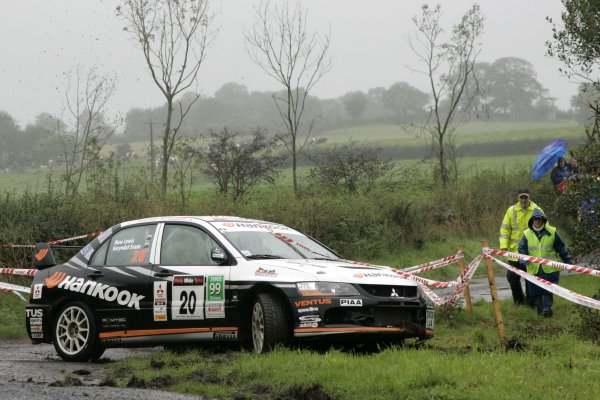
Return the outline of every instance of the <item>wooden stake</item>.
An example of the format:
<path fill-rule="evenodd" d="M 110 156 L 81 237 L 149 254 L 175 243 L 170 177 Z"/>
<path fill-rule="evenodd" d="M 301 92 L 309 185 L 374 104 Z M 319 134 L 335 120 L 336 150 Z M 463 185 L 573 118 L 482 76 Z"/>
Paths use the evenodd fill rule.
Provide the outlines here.
<path fill-rule="evenodd" d="M 508 352 L 508 346 L 506 340 L 505 333 L 502 316 L 500 309 L 499 301 L 496 288 L 494 276 L 492 268 L 492 264 L 490 260 L 486 258 L 485 260 L 486 264 L 486 268 L 491 294 L 495 320 L 499 336 L 501 346 L 504 352 Z M 489 241 L 486 240 L 482 241 L 482 248 L 488 248 L 488 242 Z"/>
<path fill-rule="evenodd" d="M 472 305 L 469 287 L 468 284 L 464 291 L 465 302 L 467 311 L 471 316 L 473 313 L 473 307 Z M 461 272 L 462 274 L 465 270 L 465 265 L 464 258 L 461 258 L 459 262 Z M 458 252 L 462 252 L 462 244 L 458 244 L 457 248 Z"/>

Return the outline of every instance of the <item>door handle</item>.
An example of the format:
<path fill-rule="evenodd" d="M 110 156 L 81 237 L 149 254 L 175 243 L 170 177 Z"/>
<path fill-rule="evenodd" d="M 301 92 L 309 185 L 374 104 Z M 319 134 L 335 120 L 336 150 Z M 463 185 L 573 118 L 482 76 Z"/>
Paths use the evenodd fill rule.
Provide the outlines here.
<path fill-rule="evenodd" d="M 100 271 L 95 271 L 91 273 L 86 276 L 90 278 L 93 279 L 97 279 L 102 277 L 105 275 Z"/>
<path fill-rule="evenodd" d="M 161 270 L 161 271 L 156 273 L 155 276 L 160 278 L 172 276 L 174 275 L 172 271 L 168 270 Z"/>

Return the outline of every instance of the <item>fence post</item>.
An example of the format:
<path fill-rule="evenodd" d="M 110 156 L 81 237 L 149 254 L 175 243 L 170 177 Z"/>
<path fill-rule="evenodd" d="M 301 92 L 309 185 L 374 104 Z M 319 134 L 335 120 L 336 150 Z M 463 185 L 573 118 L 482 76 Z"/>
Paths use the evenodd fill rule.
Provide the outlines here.
<path fill-rule="evenodd" d="M 487 275 L 491 293 L 492 301 L 493 306 L 496 325 L 498 331 L 500 342 L 502 348 L 505 353 L 508 351 L 508 346 L 506 340 L 505 333 L 502 316 L 500 309 L 499 301 L 497 293 L 492 265 L 491 261 L 487 258 L 485 258 Z M 481 241 L 483 248 L 488 248 L 488 240 Z"/>
<path fill-rule="evenodd" d="M 471 315 L 473 314 L 473 310 L 470 293 L 469 287 L 468 284 L 465 288 L 464 293 L 465 301 L 467 312 Z M 461 271 L 461 275 L 465 270 L 465 266 L 464 257 L 459 260 L 460 269 Z M 462 252 L 463 251 L 462 246 L 462 244 L 458 244 L 457 248 L 458 252 Z"/>

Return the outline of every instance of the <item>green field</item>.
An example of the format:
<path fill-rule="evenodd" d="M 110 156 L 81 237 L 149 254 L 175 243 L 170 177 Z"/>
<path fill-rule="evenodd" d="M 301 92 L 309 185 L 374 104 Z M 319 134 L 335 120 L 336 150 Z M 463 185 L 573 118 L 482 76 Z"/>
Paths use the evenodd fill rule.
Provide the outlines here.
<path fill-rule="evenodd" d="M 555 121 L 551 122 L 473 122 L 458 126 L 456 130 L 456 143 L 463 154 L 458 161 L 462 176 L 471 176 L 485 169 L 504 170 L 510 171 L 519 170 L 525 171 L 529 170 L 537 154 L 545 144 L 557 139 L 564 139 L 571 146 L 584 142 L 585 137 L 582 127 L 571 121 Z M 327 143 L 319 145 L 306 145 L 306 151 L 314 151 L 355 140 L 370 146 L 383 148 L 382 158 L 397 161 L 397 170 L 418 166 L 424 175 L 430 172 L 435 160 L 423 161 L 423 156 L 428 153 L 427 141 L 417 128 L 397 125 L 364 125 L 345 129 L 341 129 L 320 133 L 312 136 L 327 138 Z M 42 192 L 47 189 L 49 175 L 55 183 L 60 182 L 61 168 L 54 169 L 0 172 L 0 187 L 6 192 L 21 192 L 25 191 Z M 141 156 L 138 160 L 122 165 L 121 174 L 138 175 L 141 170 L 149 170 L 148 164 L 144 160 L 150 142 L 133 142 L 132 149 Z M 197 173 L 198 177 L 193 187 L 196 192 L 214 187 L 206 178 Z M 285 167 L 281 172 L 277 185 L 291 186 L 291 170 Z M 306 177 L 310 168 L 310 162 L 302 160 L 298 172 L 300 177 Z M 117 145 L 108 145 L 104 152 L 113 151 Z"/>

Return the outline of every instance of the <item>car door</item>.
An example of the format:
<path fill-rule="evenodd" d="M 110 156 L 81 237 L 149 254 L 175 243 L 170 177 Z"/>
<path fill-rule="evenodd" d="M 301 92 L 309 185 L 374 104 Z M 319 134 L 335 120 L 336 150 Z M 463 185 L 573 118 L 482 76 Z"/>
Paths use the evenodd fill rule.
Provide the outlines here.
<path fill-rule="evenodd" d="M 154 300 L 154 325 L 155 329 L 179 328 L 178 332 L 193 332 L 196 338 L 212 339 L 227 335 L 234 336 L 234 330 L 226 328 L 231 325 L 226 305 L 229 301 L 225 283 L 229 281 L 230 271 L 229 265 L 221 265 L 211 259 L 211 253 L 214 248 L 225 249 L 210 235 L 198 225 L 167 223 L 162 227 L 161 239 L 157 248 L 157 264 L 154 268 L 153 278 Z"/>
<path fill-rule="evenodd" d="M 94 288 L 89 291 L 91 305 L 97 312 L 100 325 L 100 335 L 104 338 L 103 332 L 133 330 L 147 327 L 152 320 L 152 294 L 151 281 L 152 265 L 150 261 L 150 252 L 154 243 L 157 224 L 145 224 L 125 228 L 118 231 L 105 241 L 92 256 L 85 273 L 85 279 L 94 283 Z"/>

